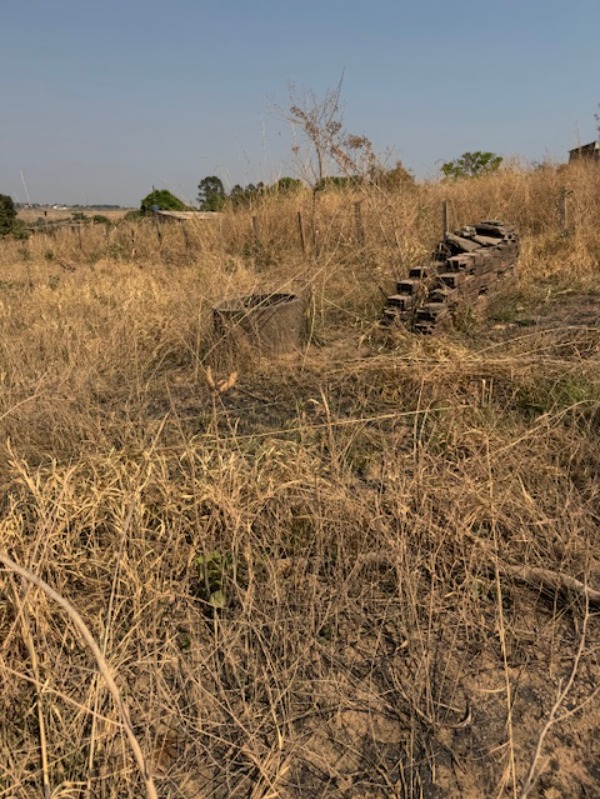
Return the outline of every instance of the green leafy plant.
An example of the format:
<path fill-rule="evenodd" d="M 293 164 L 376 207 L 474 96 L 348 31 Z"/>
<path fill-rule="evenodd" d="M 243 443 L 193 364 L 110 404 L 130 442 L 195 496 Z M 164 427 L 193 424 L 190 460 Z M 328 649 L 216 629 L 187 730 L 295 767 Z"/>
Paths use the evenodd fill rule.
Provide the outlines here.
<path fill-rule="evenodd" d="M 13 238 L 20 241 L 25 241 L 29 239 L 29 231 L 26 224 L 23 220 L 16 219 L 13 224 L 11 231 Z"/>
<path fill-rule="evenodd" d="M 231 554 L 225 554 L 217 550 L 205 555 L 198 556 L 195 560 L 198 573 L 200 597 L 214 609 L 223 609 L 227 604 L 228 600 L 226 585 L 232 571 L 233 562 Z"/>

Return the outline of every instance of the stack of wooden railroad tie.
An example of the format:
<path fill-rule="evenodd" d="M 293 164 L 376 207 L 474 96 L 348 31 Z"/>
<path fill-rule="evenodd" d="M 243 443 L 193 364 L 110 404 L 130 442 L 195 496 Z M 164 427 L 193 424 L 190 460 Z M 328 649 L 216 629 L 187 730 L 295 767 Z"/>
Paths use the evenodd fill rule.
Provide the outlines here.
<path fill-rule="evenodd" d="M 382 320 L 383 326 L 402 326 L 415 333 L 430 334 L 450 320 L 453 312 L 463 304 L 474 303 L 480 296 L 489 294 L 505 286 L 510 279 L 514 279 L 516 262 L 519 252 L 519 238 L 514 228 L 497 221 L 483 221 L 446 234 L 427 265 L 411 268 L 408 279 L 397 282 L 396 293 L 387 299 Z"/>

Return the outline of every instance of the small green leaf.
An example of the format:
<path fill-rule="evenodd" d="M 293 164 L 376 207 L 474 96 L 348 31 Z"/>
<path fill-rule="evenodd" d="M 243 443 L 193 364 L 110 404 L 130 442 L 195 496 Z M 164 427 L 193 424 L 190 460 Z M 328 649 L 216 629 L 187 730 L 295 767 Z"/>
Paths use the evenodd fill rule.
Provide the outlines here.
<path fill-rule="evenodd" d="M 221 590 L 217 590 L 210 595 L 209 604 L 216 609 L 221 609 L 225 608 L 227 603 L 227 599 L 225 593 Z"/>

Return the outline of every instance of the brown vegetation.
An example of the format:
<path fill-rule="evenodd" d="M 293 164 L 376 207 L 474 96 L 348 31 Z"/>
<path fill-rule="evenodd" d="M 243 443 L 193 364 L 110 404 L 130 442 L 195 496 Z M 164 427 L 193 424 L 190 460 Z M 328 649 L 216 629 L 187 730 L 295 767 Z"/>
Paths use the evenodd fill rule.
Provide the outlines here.
<path fill-rule="evenodd" d="M 598 646 L 600 421 L 600 171 L 592 164 L 565 169 L 507 170 L 474 180 L 417 186 L 401 192 L 362 188 L 280 198 L 191 227 L 146 221 L 38 235 L 0 245 L 0 546 L 5 568 L 0 573 L 0 797 L 136 797 L 143 795 L 198 797 L 586 797 L 599 796 Z M 383 334 L 376 324 L 393 281 L 426 256 L 441 234 L 441 200 L 448 200 L 452 227 L 490 216 L 514 224 L 521 232 L 520 285 L 480 310 L 467 311 L 452 334 L 434 338 Z M 214 345 L 211 308 L 226 298 L 255 291 L 298 291 L 306 297 L 309 343 L 303 352 L 273 360 L 237 351 L 234 365 Z M 562 187 L 569 188 L 567 231 L 559 210 Z M 365 239 L 357 243 L 355 202 L 360 201 Z M 99 648 L 94 652 L 69 608 L 77 612 Z M 299 236 L 297 211 L 302 211 L 305 254 Z M 39 579 L 67 602 L 58 605 Z"/>
<path fill-rule="evenodd" d="M 129 209 L 123 208 L 116 209 L 110 208 L 103 208 L 95 209 L 90 207 L 80 208 L 63 208 L 39 207 L 37 208 L 21 208 L 18 213 L 18 218 L 30 225 L 40 220 L 44 220 L 48 222 L 65 221 L 72 219 L 73 214 L 82 213 L 91 219 L 95 215 L 101 215 L 115 223 L 120 220 L 128 213 Z"/>

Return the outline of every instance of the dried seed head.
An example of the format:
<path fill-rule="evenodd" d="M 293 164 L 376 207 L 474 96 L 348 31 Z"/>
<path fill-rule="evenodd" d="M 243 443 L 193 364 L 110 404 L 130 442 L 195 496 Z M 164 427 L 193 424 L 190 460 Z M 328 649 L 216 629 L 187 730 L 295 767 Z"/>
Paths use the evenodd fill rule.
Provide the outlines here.
<path fill-rule="evenodd" d="M 233 371 L 226 380 L 220 381 L 218 389 L 220 394 L 222 394 L 234 387 L 236 383 L 238 374 L 237 371 Z"/>
<path fill-rule="evenodd" d="M 209 365 L 204 372 L 205 381 L 208 387 L 211 392 L 213 392 L 217 390 L 215 382 L 212 373 L 212 369 Z"/>

